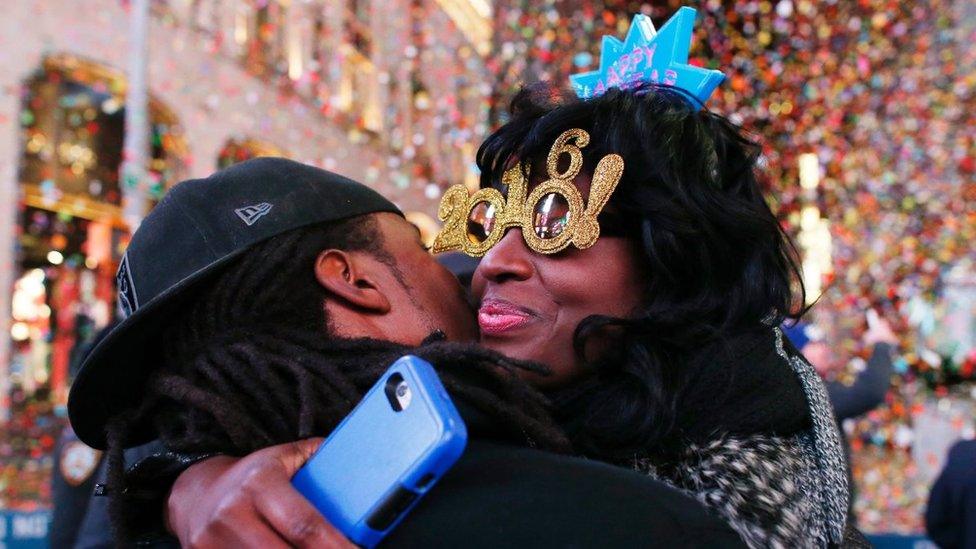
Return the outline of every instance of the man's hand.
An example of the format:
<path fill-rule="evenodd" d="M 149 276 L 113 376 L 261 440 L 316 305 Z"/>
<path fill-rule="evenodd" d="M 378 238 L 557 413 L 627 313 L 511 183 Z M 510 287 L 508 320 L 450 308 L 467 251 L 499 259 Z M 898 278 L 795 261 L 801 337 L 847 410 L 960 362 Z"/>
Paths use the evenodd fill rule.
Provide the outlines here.
<path fill-rule="evenodd" d="M 355 547 L 320 514 L 290 483 L 290 479 L 316 450 L 323 440 L 316 438 L 265 448 L 243 458 L 213 457 L 192 465 L 177 478 L 167 502 L 167 526 L 179 539 L 182 546 L 197 548 L 222 547 L 257 547 L 266 548 L 296 546 L 301 547 L 348 548 Z"/>

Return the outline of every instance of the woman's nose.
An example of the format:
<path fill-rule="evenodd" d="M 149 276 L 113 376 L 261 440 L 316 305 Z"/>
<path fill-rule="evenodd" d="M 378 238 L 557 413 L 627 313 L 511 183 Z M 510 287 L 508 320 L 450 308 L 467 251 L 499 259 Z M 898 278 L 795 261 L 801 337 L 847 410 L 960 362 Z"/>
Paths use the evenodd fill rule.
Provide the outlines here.
<path fill-rule="evenodd" d="M 531 259 L 532 251 L 527 247 L 519 229 L 515 227 L 508 230 L 504 236 L 483 257 L 476 271 L 485 279 L 497 283 L 507 280 L 526 280 L 532 276 L 533 266 Z"/>

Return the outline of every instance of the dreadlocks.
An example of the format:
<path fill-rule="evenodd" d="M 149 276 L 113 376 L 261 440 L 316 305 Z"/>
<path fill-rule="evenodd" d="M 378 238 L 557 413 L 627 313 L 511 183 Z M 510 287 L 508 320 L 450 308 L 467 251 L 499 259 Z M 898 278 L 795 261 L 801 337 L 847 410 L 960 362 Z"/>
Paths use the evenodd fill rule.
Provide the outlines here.
<path fill-rule="evenodd" d="M 117 540 L 129 540 L 126 516 L 132 496 L 126 489 L 123 452 L 129 430 L 139 423 L 150 420 L 165 447 L 177 452 L 214 453 L 242 456 L 268 446 L 328 433 L 342 420 L 393 361 L 410 352 L 434 364 L 446 388 L 459 399 L 498 419 L 504 426 L 537 447 L 558 452 L 569 452 L 569 443 L 550 417 L 546 399 L 515 376 L 518 370 L 546 373 L 542 366 L 519 362 L 473 345 L 436 341 L 436 335 L 417 348 L 371 339 L 342 339 L 331 336 L 324 305 L 327 292 L 315 279 L 313 267 L 320 250 L 331 248 L 368 252 L 393 267 L 374 220 L 366 215 L 349 220 L 293 230 L 259 244 L 230 264 L 195 293 L 163 334 L 163 353 L 150 378 L 141 407 L 116 416 L 108 425 L 109 509 Z"/>

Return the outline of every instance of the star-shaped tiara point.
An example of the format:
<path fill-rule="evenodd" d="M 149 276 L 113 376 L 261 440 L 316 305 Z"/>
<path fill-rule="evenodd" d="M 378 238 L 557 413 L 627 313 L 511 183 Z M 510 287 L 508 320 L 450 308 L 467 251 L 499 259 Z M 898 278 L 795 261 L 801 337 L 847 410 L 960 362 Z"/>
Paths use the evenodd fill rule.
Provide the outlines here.
<path fill-rule="evenodd" d="M 687 92 L 704 104 L 725 77 L 721 71 L 703 68 L 687 64 L 696 10 L 687 6 L 680 9 L 657 31 L 650 18 L 642 14 L 635 15 L 624 42 L 612 36 L 603 36 L 599 70 L 570 76 L 570 82 L 578 97 L 585 99 L 601 95 L 609 88 L 616 87 L 624 89 L 637 86 L 643 82 L 652 82 L 679 88 Z"/>

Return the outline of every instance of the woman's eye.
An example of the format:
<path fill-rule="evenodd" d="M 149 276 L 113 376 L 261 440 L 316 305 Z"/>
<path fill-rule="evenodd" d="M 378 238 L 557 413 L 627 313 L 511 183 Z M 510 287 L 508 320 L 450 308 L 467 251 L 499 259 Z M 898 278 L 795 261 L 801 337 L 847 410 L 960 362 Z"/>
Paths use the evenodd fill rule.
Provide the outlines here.
<path fill-rule="evenodd" d="M 469 241 L 473 244 L 479 244 L 484 241 L 490 236 L 495 224 L 495 206 L 488 202 L 479 202 L 473 206 L 469 213 L 467 225 L 467 234 Z"/>
<path fill-rule="evenodd" d="M 541 198 L 534 208 L 533 215 L 533 227 L 537 236 L 544 239 L 554 238 L 560 235 L 566 228 L 571 220 L 569 204 L 563 196 L 557 193 L 550 193 Z"/>

